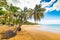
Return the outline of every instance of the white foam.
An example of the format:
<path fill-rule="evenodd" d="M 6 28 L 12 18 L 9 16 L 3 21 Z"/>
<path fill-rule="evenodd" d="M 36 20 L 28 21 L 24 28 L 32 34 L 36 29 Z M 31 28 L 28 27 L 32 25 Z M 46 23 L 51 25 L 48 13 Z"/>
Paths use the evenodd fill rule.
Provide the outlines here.
<path fill-rule="evenodd" d="M 60 28 L 56 28 L 50 27 L 43 26 L 39 28 L 36 28 L 36 30 L 40 30 L 50 32 L 52 32 L 60 34 Z"/>

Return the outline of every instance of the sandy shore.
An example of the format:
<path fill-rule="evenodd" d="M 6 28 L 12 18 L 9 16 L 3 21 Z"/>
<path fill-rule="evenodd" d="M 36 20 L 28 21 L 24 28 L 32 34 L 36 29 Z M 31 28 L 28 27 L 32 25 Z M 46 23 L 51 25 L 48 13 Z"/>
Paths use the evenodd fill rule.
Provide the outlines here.
<path fill-rule="evenodd" d="M 38 25 L 23 25 L 22 27 L 22 31 L 16 33 L 18 34 L 16 36 L 9 39 L 7 40 L 60 40 L 60 34 L 56 34 L 56 33 L 49 32 L 38 30 L 36 30 L 36 28 L 40 28 L 42 26 Z M 0 33 L 7 30 L 14 30 L 15 28 L 14 27 L 2 26 L 4 27 L 0 26 Z M 0 34 L 0 38 L 1 40 L 1 36 Z"/>

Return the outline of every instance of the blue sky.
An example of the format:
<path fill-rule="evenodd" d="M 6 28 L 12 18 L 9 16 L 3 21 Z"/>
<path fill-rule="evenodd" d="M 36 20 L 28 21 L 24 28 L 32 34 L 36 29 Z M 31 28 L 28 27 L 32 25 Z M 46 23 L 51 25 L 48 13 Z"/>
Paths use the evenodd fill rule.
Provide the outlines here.
<path fill-rule="evenodd" d="M 9 5 L 11 3 L 15 6 L 17 6 L 21 8 L 22 9 L 26 6 L 28 8 L 32 8 L 33 9 L 34 8 L 36 4 L 41 4 L 44 9 L 45 7 L 46 11 L 44 13 L 44 18 L 40 21 L 39 22 L 39 23 L 44 24 L 60 24 L 60 0 L 31 0 L 33 1 L 29 0 L 7 0 Z M 32 20 L 31 18 L 32 22 L 34 22 L 33 18 Z"/>
<path fill-rule="evenodd" d="M 45 19 L 51 19 L 55 20 L 56 19 L 60 20 L 60 9 L 58 12 L 55 8 L 55 10 L 49 11 L 48 10 L 45 14 Z M 51 7 L 59 0 L 55 0 L 51 5 L 47 6 L 44 6 L 50 8 Z M 42 3 L 43 2 L 50 2 L 52 0 L 41 0 L 40 2 Z"/>
<path fill-rule="evenodd" d="M 59 10 L 53 9 L 54 10 L 51 9 L 47 11 L 44 15 L 45 16 L 44 19 L 43 23 L 44 22 L 43 24 L 60 24 L 60 8 Z M 46 5 L 45 8 L 49 8 L 48 9 L 53 7 L 55 4 L 55 2 L 56 4 L 58 0 L 56 0 L 49 5 L 50 6 Z M 41 0 L 41 4 L 42 2 L 46 3 L 47 2 L 48 3 L 52 0 Z M 60 4 L 59 3 L 59 5 L 60 5 Z M 58 5 L 58 7 L 59 7 L 59 6 Z M 52 10 L 52 11 L 51 12 L 51 10 Z"/>
<path fill-rule="evenodd" d="M 45 19 L 49 19 L 56 20 L 54 19 L 60 20 L 60 10 L 58 11 L 54 10 L 52 11 L 48 11 L 45 15 Z"/>
<path fill-rule="evenodd" d="M 39 2 L 50 2 L 52 0 L 42 0 Z"/>

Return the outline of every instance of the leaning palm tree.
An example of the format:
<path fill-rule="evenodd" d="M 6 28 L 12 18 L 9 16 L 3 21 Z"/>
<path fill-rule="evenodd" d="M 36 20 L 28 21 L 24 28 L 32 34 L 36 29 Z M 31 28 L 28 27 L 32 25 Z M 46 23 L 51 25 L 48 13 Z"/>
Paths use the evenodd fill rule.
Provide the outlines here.
<path fill-rule="evenodd" d="M 31 10 L 27 10 L 27 8 L 25 8 L 25 13 L 27 16 L 24 17 L 27 18 L 19 25 L 19 27 L 18 26 L 15 32 L 26 22 L 26 19 L 30 18 L 32 15 L 34 15 L 34 19 L 36 21 L 40 20 L 41 18 L 43 18 L 44 15 L 43 14 L 45 10 L 45 8 L 41 8 L 41 5 L 37 5 L 35 6 L 34 10 L 31 11 Z M 29 13 L 29 11 L 31 12 Z M 27 15 L 30 14 L 30 15 Z M 28 13 L 27 13 L 28 12 Z"/>
<path fill-rule="evenodd" d="M 24 24 L 27 22 L 28 18 L 26 17 L 30 17 L 32 15 L 33 11 L 33 10 L 29 8 L 29 9 L 26 7 L 24 7 L 24 10 L 20 10 L 20 13 L 18 14 L 19 18 L 20 22 L 19 20 L 19 25 L 17 29 L 19 31 L 21 31 L 21 27 L 23 23 Z"/>
<path fill-rule="evenodd" d="M 21 26 L 26 22 L 26 19 L 30 18 L 33 14 L 34 16 L 35 21 L 36 21 L 40 20 L 43 16 L 43 14 L 45 10 L 44 8 L 41 8 L 41 5 L 36 5 L 32 12 L 31 13 L 31 9 L 30 12 L 24 14 L 28 14 L 28 17 L 27 15 L 25 20 L 23 20 L 22 21 L 21 25 L 19 22 L 19 26 L 14 30 L 15 31 L 9 30 L 4 33 L 2 38 L 10 38 L 16 35 L 18 30 L 22 31 L 21 30 Z M 21 15 L 19 15 L 19 20 L 21 17 Z M 23 17 L 21 18 L 23 19 Z M 28 10 L 27 9 L 27 11 L 28 11 Z"/>

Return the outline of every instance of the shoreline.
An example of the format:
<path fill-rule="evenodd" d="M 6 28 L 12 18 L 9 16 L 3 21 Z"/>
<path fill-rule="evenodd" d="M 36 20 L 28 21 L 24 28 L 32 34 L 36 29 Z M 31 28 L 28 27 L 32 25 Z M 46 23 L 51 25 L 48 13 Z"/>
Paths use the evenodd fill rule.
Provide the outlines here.
<path fill-rule="evenodd" d="M 40 31 L 50 32 L 58 34 L 60 34 L 60 28 L 57 28 L 49 27 L 41 25 L 23 25 L 23 26 L 27 26 L 27 28 L 29 31 L 28 26 L 29 26 L 29 28 Z M 34 27 L 31 27 L 32 26 Z"/>
<path fill-rule="evenodd" d="M 41 24 L 42 27 L 36 29 L 39 30 L 49 32 L 54 32 L 52 33 L 60 34 L 60 28 L 56 28 L 52 27 L 42 26 Z"/>

